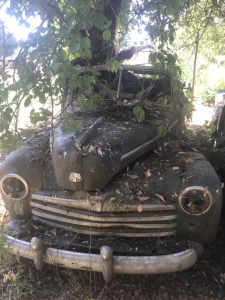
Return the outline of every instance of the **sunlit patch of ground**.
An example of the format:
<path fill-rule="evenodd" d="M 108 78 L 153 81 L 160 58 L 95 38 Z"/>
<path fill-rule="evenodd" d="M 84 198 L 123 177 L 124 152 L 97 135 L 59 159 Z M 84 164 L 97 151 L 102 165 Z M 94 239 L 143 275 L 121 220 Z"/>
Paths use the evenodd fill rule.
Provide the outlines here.
<path fill-rule="evenodd" d="M 206 106 L 205 107 L 202 103 L 201 105 L 201 99 L 199 99 L 193 103 L 195 107 L 195 112 L 194 110 L 192 120 L 188 125 L 187 123 L 187 128 L 193 131 L 194 132 L 202 127 L 205 123 L 205 121 L 211 121 L 213 111 L 214 107 Z"/>

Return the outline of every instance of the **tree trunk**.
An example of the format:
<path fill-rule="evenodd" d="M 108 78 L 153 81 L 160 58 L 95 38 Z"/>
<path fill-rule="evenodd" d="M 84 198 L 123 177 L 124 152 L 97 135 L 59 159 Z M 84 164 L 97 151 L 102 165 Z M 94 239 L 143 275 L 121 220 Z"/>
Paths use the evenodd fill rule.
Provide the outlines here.
<path fill-rule="evenodd" d="M 199 32 L 197 33 L 196 42 L 195 55 L 194 59 L 193 74 L 192 83 L 192 87 L 193 91 L 192 94 L 194 97 L 194 93 L 195 77 L 196 70 L 197 54 L 198 50 L 199 38 Z"/>
<path fill-rule="evenodd" d="M 101 13 L 109 20 L 113 21 L 112 22 L 109 28 L 107 29 L 109 29 L 111 33 L 111 37 L 109 41 L 104 40 L 102 36 L 102 31 L 97 29 L 96 27 L 92 27 L 89 31 L 91 41 L 92 63 L 93 64 L 100 64 L 107 63 L 105 62 L 115 56 L 115 48 L 113 42 L 115 38 L 117 16 L 119 15 L 121 8 L 122 0 L 102 0 L 101 3 L 101 7 L 99 11 Z"/>

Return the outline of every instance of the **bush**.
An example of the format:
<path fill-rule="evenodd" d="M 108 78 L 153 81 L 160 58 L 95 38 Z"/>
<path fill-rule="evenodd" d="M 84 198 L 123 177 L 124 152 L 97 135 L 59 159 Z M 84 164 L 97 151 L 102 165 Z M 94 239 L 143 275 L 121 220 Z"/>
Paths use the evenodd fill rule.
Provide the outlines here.
<path fill-rule="evenodd" d="M 210 88 L 204 88 L 206 89 L 202 90 L 200 96 L 204 105 L 211 104 L 213 104 L 214 106 L 215 102 L 215 96 L 217 92 L 214 90 L 208 89 Z"/>

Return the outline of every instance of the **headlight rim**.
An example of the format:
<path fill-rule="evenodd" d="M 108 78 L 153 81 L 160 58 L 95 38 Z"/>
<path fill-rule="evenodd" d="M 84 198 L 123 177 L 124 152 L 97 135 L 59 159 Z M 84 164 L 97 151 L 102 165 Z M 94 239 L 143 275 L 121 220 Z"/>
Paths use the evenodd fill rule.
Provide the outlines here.
<path fill-rule="evenodd" d="M 196 190 L 204 192 L 205 188 L 206 187 L 198 186 L 193 186 L 185 188 L 180 194 L 178 198 L 178 204 L 180 209 L 187 214 L 193 216 L 200 216 L 208 212 L 212 206 L 214 201 L 213 202 L 213 197 L 211 193 L 207 188 L 206 192 L 206 195 L 208 195 L 210 201 L 209 204 L 208 208 L 203 212 L 194 214 L 189 212 L 183 207 L 182 202 L 183 197 L 189 192 L 193 190 Z"/>
<path fill-rule="evenodd" d="M 1 193 L 2 193 L 6 196 L 12 200 L 17 201 L 23 200 L 23 199 L 27 197 L 29 193 L 29 185 L 27 181 L 21 176 L 17 174 L 13 173 L 9 173 L 5 175 L 1 178 L 0 183 L 0 187 Z M 21 180 L 25 187 L 25 193 L 22 197 L 18 198 L 14 198 L 14 197 L 8 195 L 5 191 L 3 187 L 3 185 L 4 181 L 8 178 L 12 177 Z"/>

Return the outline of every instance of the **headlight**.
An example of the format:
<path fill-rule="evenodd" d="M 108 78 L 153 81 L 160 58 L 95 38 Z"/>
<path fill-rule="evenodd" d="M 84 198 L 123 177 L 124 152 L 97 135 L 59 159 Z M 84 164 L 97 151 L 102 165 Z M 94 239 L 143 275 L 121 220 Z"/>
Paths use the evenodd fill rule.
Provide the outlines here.
<path fill-rule="evenodd" d="M 27 196 L 29 192 L 29 187 L 27 181 L 22 177 L 16 174 L 13 174 L 11 173 L 6 175 L 1 179 L 0 183 L 1 191 L 8 197 L 13 200 L 21 200 Z"/>
<path fill-rule="evenodd" d="M 178 203 L 181 209 L 187 213 L 193 215 L 200 215 L 205 213 L 209 210 L 212 205 L 213 201 L 213 197 L 211 193 L 203 187 L 199 186 L 193 186 L 187 188 L 182 192 L 181 193 L 178 200 Z"/>

